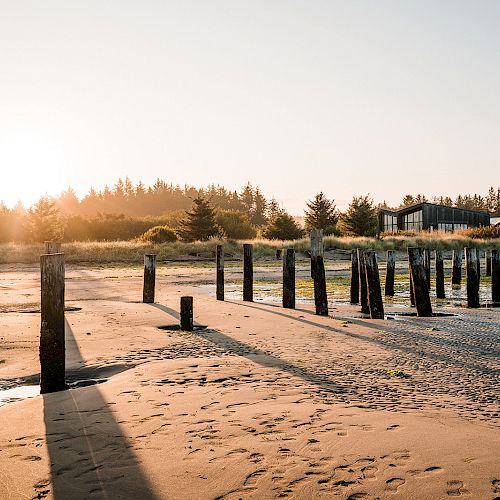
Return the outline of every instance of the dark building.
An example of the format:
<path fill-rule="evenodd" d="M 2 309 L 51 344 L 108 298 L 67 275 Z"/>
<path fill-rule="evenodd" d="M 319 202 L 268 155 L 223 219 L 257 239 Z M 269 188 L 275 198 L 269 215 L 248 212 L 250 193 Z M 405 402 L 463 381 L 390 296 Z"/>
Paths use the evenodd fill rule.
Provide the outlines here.
<path fill-rule="evenodd" d="M 425 202 L 409 206 L 396 211 L 385 209 L 380 209 L 379 214 L 379 232 L 405 230 L 428 231 L 445 231 L 450 232 L 473 227 L 486 226 L 490 225 L 490 215 L 487 213 L 440 205 Z"/>

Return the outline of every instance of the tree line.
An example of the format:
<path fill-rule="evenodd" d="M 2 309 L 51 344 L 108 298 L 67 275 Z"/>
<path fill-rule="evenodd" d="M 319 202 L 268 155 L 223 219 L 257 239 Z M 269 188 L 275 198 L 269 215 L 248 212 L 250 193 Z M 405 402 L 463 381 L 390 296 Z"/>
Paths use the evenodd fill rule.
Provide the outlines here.
<path fill-rule="evenodd" d="M 156 242 L 181 240 L 190 241 L 218 237 L 225 237 L 233 239 L 252 239 L 258 237 L 283 240 L 300 238 L 313 227 L 322 229 L 326 235 L 372 236 L 377 233 L 377 210 L 386 203 L 376 206 L 370 195 L 354 196 L 345 212 L 338 211 L 334 200 L 328 198 L 321 192 L 307 202 L 302 225 L 273 198 L 267 200 L 259 188 L 248 183 L 239 191 L 230 191 L 221 186 L 212 185 L 199 189 L 187 185 L 183 188 L 158 180 L 151 186 L 147 187 L 141 182 L 134 186 L 127 177 L 117 182 L 113 189 L 106 187 L 101 191 L 92 190 L 80 200 L 71 188 L 53 198 L 45 196 L 27 210 L 19 204 L 11 210 L 0 202 L 0 241 L 36 241 L 53 240 L 76 241 L 103 241 L 126 240 L 140 238 Z M 447 197 L 431 200 L 438 203 L 466 208 L 479 209 L 484 206 L 493 216 L 500 211 L 500 188 L 490 188 L 487 197 L 465 195 L 457 197 L 454 203 Z M 401 207 L 428 200 L 424 195 L 404 196 Z"/>

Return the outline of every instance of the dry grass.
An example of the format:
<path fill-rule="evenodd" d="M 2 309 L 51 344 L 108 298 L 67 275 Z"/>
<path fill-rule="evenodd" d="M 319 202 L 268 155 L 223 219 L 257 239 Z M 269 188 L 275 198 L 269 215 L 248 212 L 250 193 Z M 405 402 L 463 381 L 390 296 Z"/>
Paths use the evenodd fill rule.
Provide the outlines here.
<path fill-rule="evenodd" d="M 140 241 L 88 242 L 64 243 L 63 248 L 67 262 L 92 263 L 137 263 L 142 261 L 145 253 L 156 254 L 159 260 L 188 260 L 199 257 L 213 258 L 216 243 L 224 244 L 227 258 L 241 258 L 243 241 L 225 240 L 211 240 L 207 242 L 196 242 L 192 243 L 178 242 L 162 244 L 152 244 Z M 488 240 L 474 239 L 459 233 L 439 233 L 435 232 L 412 236 L 391 235 L 381 239 L 345 237 L 325 237 L 324 242 L 325 249 L 339 249 L 350 250 L 356 248 L 369 248 L 381 251 L 391 249 L 404 251 L 410 246 L 449 250 L 472 246 L 482 249 L 500 248 L 500 239 Z M 42 244 L 26 244 L 6 243 L 0 245 L 0 263 L 37 263 L 44 248 Z M 274 241 L 261 239 L 248 241 L 254 245 L 254 256 L 256 260 L 274 257 L 277 248 L 294 248 L 299 252 L 305 253 L 309 248 L 309 239 L 305 239 L 291 241 Z"/>

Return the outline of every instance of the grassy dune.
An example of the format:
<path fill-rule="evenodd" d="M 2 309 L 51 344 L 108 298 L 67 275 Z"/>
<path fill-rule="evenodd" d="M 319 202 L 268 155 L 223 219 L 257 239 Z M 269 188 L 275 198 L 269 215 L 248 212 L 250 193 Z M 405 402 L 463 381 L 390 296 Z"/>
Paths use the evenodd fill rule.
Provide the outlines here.
<path fill-rule="evenodd" d="M 161 244 L 150 244 L 139 241 L 83 242 L 64 243 L 63 248 L 67 262 L 109 263 L 114 262 L 128 263 L 141 262 L 145 253 L 156 253 L 158 260 L 187 260 L 199 258 L 212 258 L 216 243 L 224 243 L 227 260 L 242 258 L 242 246 L 245 241 L 223 240 L 211 240 L 207 242 L 196 242 L 190 243 L 180 242 Z M 324 242 L 325 250 L 334 249 L 350 250 L 356 248 L 369 248 L 380 251 L 389 249 L 405 251 L 408 246 L 419 246 L 434 249 L 450 250 L 468 246 L 473 246 L 481 249 L 500 248 L 500 239 L 487 240 L 475 239 L 458 234 L 446 233 L 425 233 L 417 236 L 389 236 L 382 239 L 345 237 L 325 237 Z M 41 243 L 22 244 L 14 243 L 0 244 L 0 263 L 37 263 L 44 247 Z M 304 239 L 292 241 L 256 240 L 247 241 L 254 244 L 254 258 L 257 260 L 274 257 L 276 249 L 293 247 L 299 252 L 306 252 L 309 248 L 309 239 Z"/>

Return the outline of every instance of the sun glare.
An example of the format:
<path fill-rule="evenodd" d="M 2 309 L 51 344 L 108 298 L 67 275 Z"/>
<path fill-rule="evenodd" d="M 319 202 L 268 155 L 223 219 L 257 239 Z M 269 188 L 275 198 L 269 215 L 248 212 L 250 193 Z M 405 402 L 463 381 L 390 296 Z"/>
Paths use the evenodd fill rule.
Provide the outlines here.
<path fill-rule="evenodd" d="M 0 200 L 11 207 L 20 200 L 25 206 L 29 206 L 45 194 L 56 194 L 67 187 L 67 181 L 65 169 L 65 158 L 63 146 L 40 133 L 29 131 L 14 131 L 0 137 L 0 169 L 2 173 L 2 181 L 0 185 Z"/>

